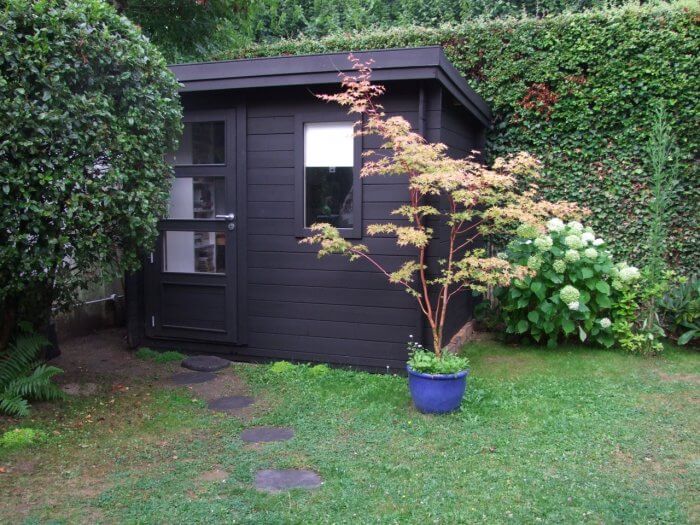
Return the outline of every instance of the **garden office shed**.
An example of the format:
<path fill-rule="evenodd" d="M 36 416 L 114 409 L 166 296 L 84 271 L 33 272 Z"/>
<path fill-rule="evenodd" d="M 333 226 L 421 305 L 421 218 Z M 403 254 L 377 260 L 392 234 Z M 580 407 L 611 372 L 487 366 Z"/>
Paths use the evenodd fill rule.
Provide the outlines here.
<path fill-rule="evenodd" d="M 409 199 L 405 177 L 359 177 L 363 151 L 381 146 L 379 137 L 353 137 L 352 126 L 356 118 L 339 106 L 323 102 L 313 95 L 339 90 L 339 73 L 352 70 L 346 53 L 173 65 L 172 70 L 181 83 L 185 130 L 179 150 L 171 156 L 175 172 L 168 217 L 160 223 L 161 237 L 154 252 L 146 260 L 143 271 L 126 279 L 130 344 L 219 353 L 244 360 L 273 359 L 316 361 L 374 367 L 402 367 L 406 359 L 406 343 L 410 336 L 423 341 L 423 321 L 415 300 L 364 261 L 351 262 L 339 255 L 318 259 L 314 247 L 298 243 L 313 222 L 330 222 L 349 238 L 362 240 L 381 261 L 395 268 L 413 254 L 410 248 L 398 248 L 391 237 L 366 237 L 366 224 L 397 219 L 390 212 Z M 388 115 L 403 115 L 426 140 L 446 143 L 451 155 L 462 156 L 482 148 L 491 111 L 446 58 L 440 46 L 355 53 L 362 62 L 373 59 L 373 80 L 387 87 L 381 101 Z M 467 292 L 452 303 L 446 340 L 470 318 L 473 304 Z M 439 238 L 428 255 L 439 259 L 442 250 Z"/>

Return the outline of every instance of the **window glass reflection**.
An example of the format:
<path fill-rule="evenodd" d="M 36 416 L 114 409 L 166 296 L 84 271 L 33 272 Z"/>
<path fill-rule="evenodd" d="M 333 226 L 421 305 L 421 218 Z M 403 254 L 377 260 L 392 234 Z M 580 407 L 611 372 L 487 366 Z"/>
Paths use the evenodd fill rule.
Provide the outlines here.
<path fill-rule="evenodd" d="M 214 121 L 210 122 L 186 122 L 178 151 L 168 157 L 171 164 L 178 165 L 221 164 L 225 163 L 225 123 L 221 121 Z"/>
<path fill-rule="evenodd" d="M 164 272 L 193 273 L 225 273 L 226 265 L 225 257 L 226 235 L 222 232 L 167 231 L 163 238 Z"/>
<path fill-rule="evenodd" d="M 225 214 L 225 182 L 223 177 L 198 177 L 192 178 L 184 177 L 174 179 L 171 189 L 168 218 L 173 219 L 214 219 L 217 214 Z"/>

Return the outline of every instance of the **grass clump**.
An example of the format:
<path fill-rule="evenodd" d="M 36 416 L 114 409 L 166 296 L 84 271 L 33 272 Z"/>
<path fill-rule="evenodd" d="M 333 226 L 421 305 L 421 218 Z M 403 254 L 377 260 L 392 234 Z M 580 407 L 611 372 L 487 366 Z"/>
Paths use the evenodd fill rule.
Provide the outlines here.
<path fill-rule="evenodd" d="M 158 363 L 167 363 L 181 361 L 187 356 L 177 351 L 169 351 L 159 352 L 146 347 L 141 347 L 135 354 L 137 358 L 144 360 L 152 361 Z"/>
<path fill-rule="evenodd" d="M 0 448 L 17 449 L 29 446 L 39 441 L 45 437 L 44 432 L 30 428 L 15 428 L 15 429 L 4 432 L 0 438 Z"/>
<path fill-rule="evenodd" d="M 269 368 L 270 372 L 277 374 L 286 374 L 291 372 L 296 369 L 295 365 L 287 361 L 278 361 L 272 364 L 271 364 Z"/>

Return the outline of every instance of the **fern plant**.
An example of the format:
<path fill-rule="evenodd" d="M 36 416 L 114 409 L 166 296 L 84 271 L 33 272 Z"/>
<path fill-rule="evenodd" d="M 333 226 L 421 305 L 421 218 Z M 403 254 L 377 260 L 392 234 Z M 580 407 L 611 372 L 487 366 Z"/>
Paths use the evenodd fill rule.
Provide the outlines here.
<path fill-rule="evenodd" d="M 40 352 L 47 343 L 46 339 L 35 334 L 20 334 L 15 340 L 4 355 L 0 355 L 0 412 L 13 416 L 26 416 L 30 410 L 29 400 L 49 400 L 62 399 L 65 395 L 56 384 L 51 381 L 52 377 L 63 372 L 60 368 L 39 363 L 38 358 Z"/>

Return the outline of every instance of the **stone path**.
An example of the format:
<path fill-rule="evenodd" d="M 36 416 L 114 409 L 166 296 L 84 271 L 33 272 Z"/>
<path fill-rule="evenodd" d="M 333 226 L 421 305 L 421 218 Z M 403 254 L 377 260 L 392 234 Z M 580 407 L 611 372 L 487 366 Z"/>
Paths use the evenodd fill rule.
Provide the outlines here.
<path fill-rule="evenodd" d="M 230 413 L 234 412 L 239 409 L 249 406 L 255 401 L 254 398 L 247 396 L 227 396 L 208 401 L 208 408 L 215 411 Z"/>
<path fill-rule="evenodd" d="M 294 435 L 293 429 L 286 427 L 255 427 L 244 430 L 241 435 L 241 439 L 245 442 L 252 443 L 261 443 L 283 441 L 291 439 Z"/>
<path fill-rule="evenodd" d="M 322 481 L 321 477 L 314 471 L 301 469 L 285 469 L 283 470 L 261 470 L 256 473 L 255 482 L 255 487 L 259 490 L 272 493 L 276 493 L 287 490 L 297 488 L 312 489 L 317 488 L 321 485 Z"/>
<path fill-rule="evenodd" d="M 230 361 L 217 356 L 198 355 L 196 356 L 190 356 L 182 361 L 181 366 L 188 369 L 201 372 L 215 372 L 226 368 L 230 365 Z"/>
<path fill-rule="evenodd" d="M 208 372 L 184 372 L 175 374 L 171 378 L 172 382 L 177 385 L 188 385 L 202 383 L 215 379 L 216 375 L 212 373 Z"/>
<path fill-rule="evenodd" d="M 255 486 L 258 490 L 270 493 L 277 493 L 295 488 L 310 489 L 318 488 L 322 483 L 322 478 L 314 471 L 302 469 L 265 469 L 257 472 L 255 478 Z M 218 376 L 212 372 L 222 370 L 230 365 L 229 361 L 216 356 L 191 356 L 182 361 L 181 366 L 193 371 L 174 374 L 170 380 L 177 385 L 190 385 L 210 382 Z M 294 429 L 287 427 L 260 426 L 247 429 L 242 432 L 240 438 L 247 443 L 264 443 L 284 441 L 291 439 L 294 435 Z M 214 398 L 208 401 L 207 405 L 210 410 L 232 414 L 255 403 L 255 398 L 248 396 L 237 395 Z M 226 474 L 221 471 L 217 470 L 202 475 L 203 480 L 219 480 L 225 478 Z"/>

